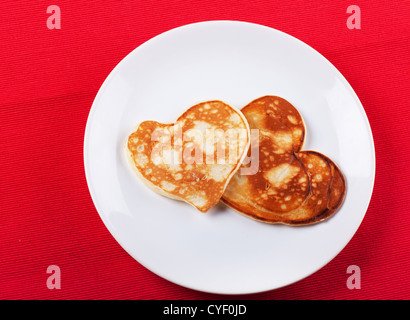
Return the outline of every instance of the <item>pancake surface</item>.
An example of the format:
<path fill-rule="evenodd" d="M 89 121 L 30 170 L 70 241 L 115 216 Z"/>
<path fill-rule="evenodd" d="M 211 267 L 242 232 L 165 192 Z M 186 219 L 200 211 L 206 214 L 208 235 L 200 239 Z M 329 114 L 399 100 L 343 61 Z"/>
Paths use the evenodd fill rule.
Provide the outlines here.
<path fill-rule="evenodd" d="M 131 167 L 146 185 L 158 193 L 173 199 L 185 201 L 203 212 L 207 211 L 219 201 L 231 177 L 239 168 L 246 155 L 250 142 L 250 135 L 248 123 L 240 111 L 220 101 L 208 101 L 195 105 L 187 110 L 172 124 L 163 124 L 153 121 L 143 121 L 135 131 L 129 135 L 126 148 Z"/>
<path fill-rule="evenodd" d="M 242 112 L 248 120 L 251 129 L 259 129 L 259 144 L 252 143 L 248 155 L 252 161 L 259 161 L 259 170 L 253 175 L 242 175 L 240 169 L 232 178 L 221 200 L 226 204 L 237 211 L 257 220 L 269 223 L 281 223 L 291 225 L 304 225 L 319 222 L 331 216 L 342 204 L 345 192 L 345 180 L 340 170 L 330 159 L 315 151 L 301 151 L 305 135 L 305 128 L 301 115 L 289 102 L 282 98 L 274 96 L 265 96 L 253 101 L 243 108 Z"/>

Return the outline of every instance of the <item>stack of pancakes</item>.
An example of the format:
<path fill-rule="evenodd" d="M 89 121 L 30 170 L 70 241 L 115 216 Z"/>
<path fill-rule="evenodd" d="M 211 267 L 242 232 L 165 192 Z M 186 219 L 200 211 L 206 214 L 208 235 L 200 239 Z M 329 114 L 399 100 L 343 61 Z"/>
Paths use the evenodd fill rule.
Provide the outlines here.
<path fill-rule="evenodd" d="M 171 198 L 185 201 L 204 213 L 220 201 L 244 215 L 266 223 L 279 223 L 291 225 L 307 225 L 327 219 L 341 207 L 347 189 L 344 176 L 334 162 L 324 155 L 314 151 L 302 151 L 306 130 L 302 117 L 295 107 L 284 99 L 276 96 L 264 96 L 253 101 L 240 110 L 220 101 L 210 101 L 197 104 L 186 111 L 172 124 L 162 124 L 152 121 L 143 121 L 128 138 L 126 151 L 132 167 L 145 184 L 156 192 Z"/>

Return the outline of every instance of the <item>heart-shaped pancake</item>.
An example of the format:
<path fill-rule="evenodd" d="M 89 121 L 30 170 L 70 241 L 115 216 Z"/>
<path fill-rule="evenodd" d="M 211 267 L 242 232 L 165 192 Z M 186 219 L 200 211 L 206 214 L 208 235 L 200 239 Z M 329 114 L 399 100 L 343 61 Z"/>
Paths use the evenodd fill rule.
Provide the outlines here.
<path fill-rule="evenodd" d="M 218 203 L 230 179 L 240 167 L 247 153 L 250 143 L 250 132 L 248 122 L 242 113 L 238 110 L 221 101 L 207 101 L 193 106 L 187 110 L 172 124 L 163 124 L 153 121 L 143 121 L 134 132 L 129 135 L 126 147 L 127 155 L 131 166 L 145 184 L 158 193 L 170 198 L 184 201 L 192 205 L 202 212 L 206 212 L 213 206 Z"/>
<path fill-rule="evenodd" d="M 284 99 L 276 96 L 265 96 L 251 102 L 241 110 L 247 119 L 251 129 L 259 129 L 259 140 L 258 149 L 253 142 L 250 149 L 251 162 L 255 157 L 259 164 L 259 168 L 254 175 L 242 175 L 240 170 L 232 178 L 221 200 L 226 204 L 237 211 L 255 219 L 269 223 L 281 223 L 291 225 L 305 225 L 322 221 L 331 216 L 341 205 L 344 199 L 346 184 L 341 170 L 327 157 L 315 151 L 301 151 L 305 135 L 305 126 L 301 116 L 295 107 Z"/>

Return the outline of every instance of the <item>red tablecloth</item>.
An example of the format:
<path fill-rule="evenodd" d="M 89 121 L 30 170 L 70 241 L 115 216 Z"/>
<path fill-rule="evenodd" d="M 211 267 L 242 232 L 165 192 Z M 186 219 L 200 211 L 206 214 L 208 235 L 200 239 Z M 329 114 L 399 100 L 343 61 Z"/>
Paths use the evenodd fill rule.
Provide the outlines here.
<path fill-rule="evenodd" d="M 119 61 L 143 42 L 167 30 L 189 23 L 208 20 L 239 20 L 263 24 L 293 35 L 316 49 L 334 64 L 348 80 L 362 101 L 373 131 L 377 162 L 375 188 L 368 211 L 357 233 L 341 253 L 325 267 L 302 281 L 273 291 L 240 297 L 254 299 L 410 299 L 410 213 L 409 162 L 410 108 L 409 103 L 410 81 L 410 8 L 408 1 L 327 1 L 201 0 L 74 1 L 62 0 L 54 2 L 40 1 L 2 1 L 0 5 L 0 80 L 1 158 L 0 286 L 0 299 L 218 299 L 226 297 L 199 292 L 178 286 L 163 279 L 143 267 L 126 253 L 109 233 L 96 211 L 87 188 L 83 166 L 83 139 L 87 116 L 94 98 L 102 82 Z M 361 271 L 361 289 L 351 290 L 346 286 L 348 265 L 358 265 Z M 61 29 L 47 29 L 47 7 L 54 4 L 61 8 Z M 361 8 L 361 29 L 350 30 L 345 23 L 350 14 L 346 10 L 353 3 Z M 46 284 L 49 265 L 58 265 L 61 271 L 61 289 L 50 290 Z"/>

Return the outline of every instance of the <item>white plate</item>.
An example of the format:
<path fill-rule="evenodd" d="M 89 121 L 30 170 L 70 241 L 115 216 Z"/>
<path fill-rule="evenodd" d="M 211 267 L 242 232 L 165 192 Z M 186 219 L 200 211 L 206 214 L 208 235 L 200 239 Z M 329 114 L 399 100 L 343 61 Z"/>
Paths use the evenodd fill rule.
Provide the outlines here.
<path fill-rule="evenodd" d="M 327 264 L 341 251 L 354 235 L 366 212 L 372 193 L 375 171 L 375 156 L 371 130 L 364 110 L 356 94 L 338 70 L 315 50 L 293 37 L 271 28 L 250 23 L 230 21 L 212 21 L 191 24 L 168 31 L 146 42 L 123 59 L 108 76 L 97 95 L 90 112 L 85 133 L 84 152 L 85 171 L 90 192 L 96 208 L 107 228 L 124 249 L 141 264 L 156 274 L 177 284 L 201 291 L 226 294 L 240 294 L 260 292 L 282 287 L 307 277 Z M 158 195 L 143 185 L 128 166 L 123 151 L 126 138 L 138 123 L 144 120 L 154 120 L 165 123 L 173 122 L 185 109 L 201 101 L 218 99 L 240 108 L 252 100 L 263 95 L 278 95 L 290 101 L 301 113 L 305 120 L 309 139 L 303 148 L 319 151 L 333 159 L 345 174 L 347 182 L 347 194 L 342 208 L 330 219 L 315 225 L 300 227 L 270 225 L 255 221 L 221 205 L 204 214 L 187 204 Z"/>

